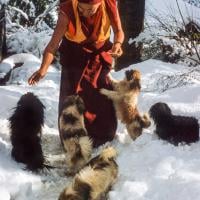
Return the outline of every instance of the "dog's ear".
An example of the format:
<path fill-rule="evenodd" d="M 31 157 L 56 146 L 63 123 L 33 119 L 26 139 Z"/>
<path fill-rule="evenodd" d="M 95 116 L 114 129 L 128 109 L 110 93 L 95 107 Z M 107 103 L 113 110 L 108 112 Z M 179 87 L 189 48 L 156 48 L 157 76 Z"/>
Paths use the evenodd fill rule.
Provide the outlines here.
<path fill-rule="evenodd" d="M 126 69 L 125 74 L 127 81 L 129 81 L 133 79 L 133 76 L 134 70 L 127 70 Z"/>
<path fill-rule="evenodd" d="M 71 96 L 67 96 L 64 100 L 62 107 L 63 108 L 61 109 L 66 108 L 75 104 L 76 100 L 76 96 L 72 95 Z"/>
<path fill-rule="evenodd" d="M 84 113 L 86 109 L 85 110 L 85 105 L 81 97 L 77 95 L 76 98 L 76 102 L 77 108 L 80 114 L 83 114 Z"/>
<path fill-rule="evenodd" d="M 82 198 L 80 199 L 89 199 L 91 198 L 90 195 L 92 189 L 90 185 L 86 182 L 81 181 L 78 177 L 75 177 L 74 186 L 74 190 L 78 192 L 77 193 L 81 195 Z M 78 197 L 77 200 L 79 200 Z"/>

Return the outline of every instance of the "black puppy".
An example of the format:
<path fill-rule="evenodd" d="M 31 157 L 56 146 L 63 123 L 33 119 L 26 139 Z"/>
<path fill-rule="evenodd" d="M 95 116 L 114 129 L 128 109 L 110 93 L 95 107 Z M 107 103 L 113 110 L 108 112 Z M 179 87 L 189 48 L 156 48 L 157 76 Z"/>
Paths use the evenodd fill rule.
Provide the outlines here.
<path fill-rule="evenodd" d="M 156 126 L 156 130 L 155 131 L 156 133 L 161 139 L 166 140 L 176 145 L 178 145 L 178 143 L 184 142 L 188 144 L 191 143 L 195 142 L 199 140 L 199 126 L 198 121 L 195 117 L 179 116 L 173 115 L 170 109 L 166 103 L 165 103 L 160 102 L 155 104 L 150 108 L 149 113 L 150 117 L 153 119 Z"/>
<path fill-rule="evenodd" d="M 44 123 L 44 106 L 40 100 L 32 93 L 27 93 L 22 96 L 18 102 L 14 112 L 9 119 L 10 125 L 10 137 L 12 145 L 12 150 L 11 154 L 14 160 L 25 164 L 29 170 L 36 171 L 41 168 L 43 168 L 44 159 L 41 144 L 41 130 Z"/>

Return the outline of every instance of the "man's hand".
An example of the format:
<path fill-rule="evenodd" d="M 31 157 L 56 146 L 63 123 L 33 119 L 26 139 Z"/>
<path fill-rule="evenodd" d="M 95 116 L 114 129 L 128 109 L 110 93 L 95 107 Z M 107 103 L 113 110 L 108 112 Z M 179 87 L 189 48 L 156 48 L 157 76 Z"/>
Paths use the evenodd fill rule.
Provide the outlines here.
<path fill-rule="evenodd" d="M 39 69 L 38 71 L 34 72 L 28 80 L 29 85 L 34 85 L 38 83 L 46 74 L 46 72 L 43 72 L 43 71 Z"/>
<path fill-rule="evenodd" d="M 114 43 L 110 53 L 113 58 L 117 58 L 120 57 L 123 53 L 123 51 L 121 47 L 121 43 L 119 42 L 115 42 L 117 43 Z"/>

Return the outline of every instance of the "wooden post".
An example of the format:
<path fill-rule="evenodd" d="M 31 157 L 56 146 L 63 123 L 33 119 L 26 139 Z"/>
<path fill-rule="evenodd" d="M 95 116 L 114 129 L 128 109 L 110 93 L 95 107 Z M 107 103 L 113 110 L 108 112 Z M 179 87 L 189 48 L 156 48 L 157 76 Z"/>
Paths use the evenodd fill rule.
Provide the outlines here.
<path fill-rule="evenodd" d="M 129 43 L 129 39 L 133 39 L 137 37 L 143 29 L 144 24 L 145 4 L 145 0 L 118 0 L 118 6 L 122 23 L 122 26 L 124 30 L 125 34 L 125 40 L 123 45 L 123 49 L 124 53 L 119 59 L 117 59 L 115 67 L 117 71 L 130 65 L 141 61 L 141 55 L 142 45 L 139 45 L 137 48 L 134 43 L 130 45 Z"/>
<path fill-rule="evenodd" d="M 0 63 L 4 57 L 5 57 L 7 53 L 6 42 L 6 22 L 5 9 L 6 7 L 4 3 L 0 8 Z"/>

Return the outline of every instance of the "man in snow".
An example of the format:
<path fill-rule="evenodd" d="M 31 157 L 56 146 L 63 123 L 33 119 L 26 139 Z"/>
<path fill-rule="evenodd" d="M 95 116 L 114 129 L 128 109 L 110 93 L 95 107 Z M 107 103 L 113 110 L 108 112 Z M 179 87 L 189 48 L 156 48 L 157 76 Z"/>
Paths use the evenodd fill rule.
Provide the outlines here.
<path fill-rule="evenodd" d="M 62 104 L 67 95 L 78 94 L 83 98 L 87 111 L 85 114 L 85 120 L 86 128 L 90 137 L 93 138 L 94 146 L 98 146 L 114 138 L 117 126 L 117 122 L 114 109 L 111 101 L 99 93 L 99 89 L 104 88 L 112 90 L 108 74 L 111 69 L 112 57 L 118 57 L 122 55 L 122 51 L 121 46 L 124 40 L 124 34 L 121 26 L 121 22 L 117 7 L 116 0 L 69 0 L 60 4 L 60 11 L 57 24 L 51 40 L 45 50 L 43 60 L 40 69 L 31 76 L 28 81 L 30 85 L 36 84 L 40 79 L 44 77 L 47 72 L 49 66 L 53 60 L 55 53 L 59 46 L 60 56 L 60 62 L 62 66 L 60 91 L 59 106 L 59 115 L 60 115 Z M 110 37 L 110 29 L 112 25 L 114 33 L 114 42 L 113 44 L 109 41 Z"/>

